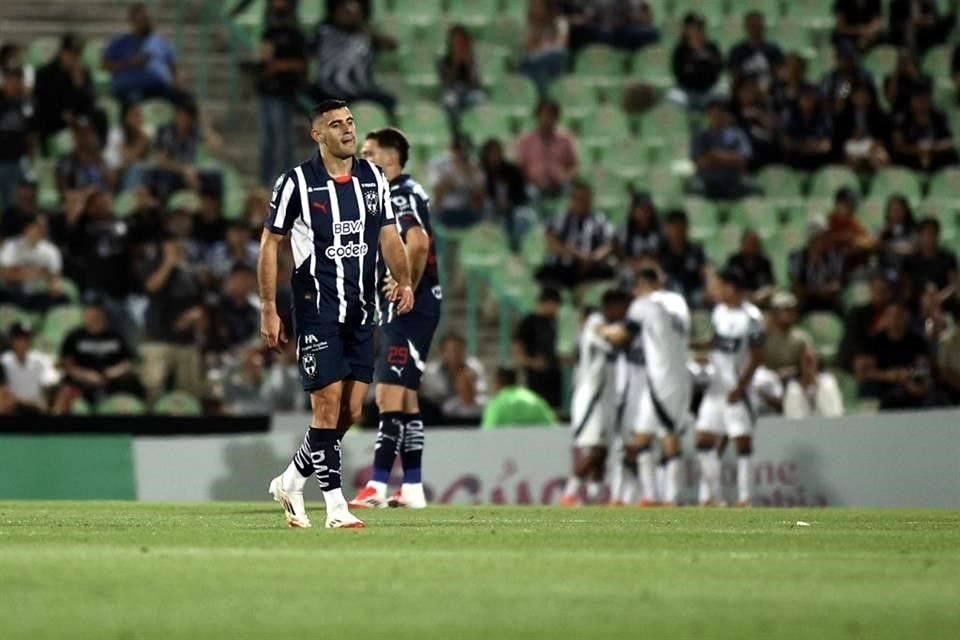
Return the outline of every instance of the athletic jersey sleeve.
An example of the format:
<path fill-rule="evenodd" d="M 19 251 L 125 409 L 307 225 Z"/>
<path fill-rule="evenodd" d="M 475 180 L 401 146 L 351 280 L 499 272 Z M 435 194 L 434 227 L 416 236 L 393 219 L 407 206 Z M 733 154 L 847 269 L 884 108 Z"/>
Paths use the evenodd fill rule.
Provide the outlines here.
<path fill-rule="evenodd" d="M 389 183 L 381 171 L 375 166 L 371 164 L 373 170 L 378 184 L 379 184 L 380 200 L 381 226 L 382 227 L 395 223 L 396 219 L 390 192 Z"/>
<path fill-rule="evenodd" d="M 275 183 L 269 204 L 265 226 L 271 232 L 280 235 L 288 235 L 295 219 L 302 214 L 301 203 L 297 181 L 294 172 L 287 172 L 279 177 Z"/>
<path fill-rule="evenodd" d="M 394 195 L 391 199 L 399 231 L 401 236 L 405 241 L 407 232 L 414 227 L 423 227 L 422 214 L 428 206 L 416 193 L 410 193 Z"/>
<path fill-rule="evenodd" d="M 753 310 L 750 314 L 750 320 L 748 326 L 747 341 L 751 348 L 763 346 L 765 340 L 765 336 L 762 318 L 758 310 Z"/>
<path fill-rule="evenodd" d="M 633 336 L 639 334 L 645 321 L 647 320 L 650 309 L 650 303 L 643 299 L 633 300 L 628 310 L 624 325 Z"/>

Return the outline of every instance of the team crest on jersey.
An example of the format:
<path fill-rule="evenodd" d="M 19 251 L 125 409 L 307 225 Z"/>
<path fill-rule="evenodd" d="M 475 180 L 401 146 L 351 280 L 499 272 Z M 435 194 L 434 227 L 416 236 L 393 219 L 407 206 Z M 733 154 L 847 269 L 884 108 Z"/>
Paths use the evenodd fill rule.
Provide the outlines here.
<path fill-rule="evenodd" d="M 316 359 L 314 353 L 304 353 L 301 358 L 301 363 L 303 370 L 306 375 L 311 377 L 315 375 L 316 371 Z"/>
<path fill-rule="evenodd" d="M 372 190 L 370 191 L 366 191 L 364 196 L 365 200 L 366 207 L 369 215 L 377 216 L 378 204 L 378 200 L 379 200 L 377 192 Z"/>

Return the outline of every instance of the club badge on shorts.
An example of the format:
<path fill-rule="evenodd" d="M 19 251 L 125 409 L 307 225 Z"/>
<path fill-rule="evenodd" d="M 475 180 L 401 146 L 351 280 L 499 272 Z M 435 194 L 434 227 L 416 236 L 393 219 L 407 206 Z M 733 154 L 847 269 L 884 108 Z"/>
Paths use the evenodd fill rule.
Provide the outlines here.
<path fill-rule="evenodd" d="M 372 190 L 370 190 L 365 192 L 364 198 L 368 214 L 373 216 L 377 215 L 379 199 L 377 192 Z"/>
<path fill-rule="evenodd" d="M 301 365 L 304 372 L 307 376 L 313 377 L 316 372 L 316 359 L 314 353 L 304 353 L 301 358 Z"/>

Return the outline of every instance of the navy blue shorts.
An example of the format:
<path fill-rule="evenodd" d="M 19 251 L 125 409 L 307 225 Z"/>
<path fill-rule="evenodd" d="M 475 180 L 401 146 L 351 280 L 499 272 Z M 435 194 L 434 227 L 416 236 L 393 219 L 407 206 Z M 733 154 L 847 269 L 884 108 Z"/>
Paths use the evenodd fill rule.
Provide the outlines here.
<path fill-rule="evenodd" d="M 413 313 L 396 317 L 391 323 L 380 326 L 379 341 L 379 353 L 377 357 L 375 379 L 377 383 L 399 385 L 408 389 L 417 390 L 420 384 L 431 343 L 439 322 L 439 317 L 425 316 L 418 316 Z"/>
<path fill-rule="evenodd" d="M 321 389 L 333 383 L 346 379 L 353 379 L 368 384 L 372 381 L 374 353 L 373 346 L 373 325 L 355 326 L 324 322 L 298 323 L 296 328 L 299 369 L 303 389 L 308 392 Z"/>

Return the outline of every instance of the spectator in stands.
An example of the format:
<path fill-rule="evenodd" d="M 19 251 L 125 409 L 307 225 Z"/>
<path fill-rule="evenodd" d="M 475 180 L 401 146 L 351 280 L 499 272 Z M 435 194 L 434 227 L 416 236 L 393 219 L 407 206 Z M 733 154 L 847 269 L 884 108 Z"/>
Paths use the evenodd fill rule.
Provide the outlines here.
<path fill-rule="evenodd" d="M 894 292 L 902 283 L 898 281 L 897 271 L 876 270 L 871 273 L 868 281 L 870 294 L 868 302 L 851 308 L 845 315 L 845 324 L 844 331 L 838 351 L 838 364 L 848 370 L 853 371 L 853 362 L 856 354 L 866 351 L 866 341 L 881 329 L 885 308 L 894 300 Z"/>
<path fill-rule="evenodd" d="M 312 81 L 312 94 L 317 101 L 333 98 L 349 101 L 370 100 L 382 105 L 392 115 L 396 105 L 396 98 L 375 83 L 373 66 L 378 49 L 396 49 L 396 42 L 381 37 L 369 29 L 361 5 L 355 0 L 335 0 L 325 21 L 318 25 L 314 38 L 313 54 L 316 65 Z"/>
<path fill-rule="evenodd" d="M 925 406 L 930 399 L 931 371 L 930 346 L 924 337 L 910 330 L 910 312 L 905 302 L 895 300 L 886 307 L 882 321 L 882 329 L 866 341 L 864 350 L 856 355 L 854 361 L 854 371 L 859 384 L 859 393 L 862 398 L 874 398 L 879 400 L 881 409 L 908 408 Z"/>
<path fill-rule="evenodd" d="M 755 301 L 765 300 L 772 294 L 772 290 L 775 280 L 770 259 L 765 255 L 760 237 L 754 229 L 748 229 L 743 232 L 739 251 L 728 258 L 726 268 L 737 267 L 744 275 L 742 286 L 743 290 L 749 293 L 751 299 Z"/>
<path fill-rule="evenodd" d="M 5 240 L 0 248 L 0 272 L 3 282 L 0 286 L 0 301 L 16 305 L 34 311 L 46 311 L 50 306 L 66 302 L 61 286 L 62 255 L 59 249 L 47 239 L 48 222 L 45 216 L 35 216 L 25 220 L 21 235 Z"/>
<path fill-rule="evenodd" d="M 221 147 L 220 137 L 207 128 L 202 127 L 198 119 L 197 105 L 191 100 L 184 100 L 176 104 L 173 120 L 159 128 L 156 135 L 157 167 L 152 173 L 151 179 L 153 188 L 162 199 L 177 190 L 183 188 L 194 190 L 215 190 L 219 187 L 210 187 L 210 180 L 219 181 L 219 176 L 212 178 L 198 171 L 196 165 L 200 145 L 204 144 L 214 149 Z"/>
<path fill-rule="evenodd" d="M 783 113 L 796 108 L 799 97 L 803 90 L 809 83 L 807 79 L 807 62 L 801 55 L 795 52 L 789 52 L 781 63 L 776 69 L 770 93 L 776 112 Z"/>
<path fill-rule="evenodd" d="M 919 300 L 920 295 L 927 286 L 931 285 L 936 288 L 942 302 L 958 292 L 960 285 L 960 272 L 958 272 L 958 262 L 956 254 L 948 248 L 941 246 L 940 241 L 941 224 L 937 218 L 927 217 L 919 222 L 919 239 L 916 252 L 905 259 L 904 270 L 911 282 L 914 299 Z"/>
<path fill-rule="evenodd" d="M 224 216 L 222 199 L 219 193 L 208 191 L 200 193 L 198 205 L 192 224 L 192 237 L 207 256 L 214 245 L 225 239 L 228 222 Z"/>
<path fill-rule="evenodd" d="M 662 243 L 662 236 L 657 209 L 649 192 L 633 192 L 631 196 L 629 211 L 625 225 L 616 238 L 616 255 L 621 264 L 626 268 L 636 272 L 641 262 L 651 255 L 656 255 L 660 250 Z"/>
<path fill-rule="evenodd" d="M 33 96 L 35 108 L 34 117 L 37 131 L 45 145 L 48 137 L 71 125 L 76 117 L 85 116 L 93 122 L 100 138 L 105 139 L 107 121 L 104 113 L 96 109 L 96 90 L 89 70 L 84 66 L 81 58 L 83 43 L 77 35 L 68 32 L 61 39 L 60 47 L 55 57 L 38 71 Z"/>
<path fill-rule="evenodd" d="M 204 375 L 198 343 L 208 321 L 203 306 L 203 293 L 199 276 L 187 259 L 189 227 L 189 217 L 185 225 L 180 211 L 168 220 L 171 236 L 159 245 L 150 245 L 138 265 L 138 272 L 149 300 L 145 316 L 144 342 L 141 346 L 144 364 L 141 375 L 151 401 L 155 400 L 165 389 L 168 378 L 172 375 L 175 388 L 186 390 L 198 397 L 204 396 Z"/>
<path fill-rule="evenodd" d="M 60 375 L 54 365 L 53 359 L 49 355 L 33 349 L 33 330 L 27 322 L 15 322 L 10 328 L 8 334 L 9 349 L 0 356 L 5 380 L 10 391 L 16 399 L 19 414 L 30 413 L 47 413 L 50 407 L 48 391 L 60 381 Z"/>
<path fill-rule="evenodd" d="M 15 42 L 5 41 L 0 47 L 0 84 L 3 80 L 3 76 L 7 69 L 21 69 L 24 85 L 25 94 L 29 96 L 32 92 L 35 85 L 36 71 L 34 68 L 25 58 L 23 47 Z"/>
<path fill-rule="evenodd" d="M 954 47 L 951 59 L 951 67 L 950 71 L 954 89 L 954 103 L 960 103 L 960 42 Z"/>
<path fill-rule="evenodd" d="M 225 373 L 223 382 L 222 399 L 224 412 L 230 415 L 269 415 L 272 407 L 270 395 L 266 386 L 267 374 L 263 355 L 257 350 L 251 350 L 243 352 L 238 362 L 229 366 Z"/>
<path fill-rule="evenodd" d="M 510 240 L 512 251 L 519 251 L 521 243 L 527 231 L 536 221 L 536 213 L 528 207 L 528 199 L 523 172 L 519 166 L 505 157 L 503 147 L 498 139 L 492 138 L 486 141 L 481 149 L 480 160 L 486 181 L 486 191 L 485 210 L 490 218 L 502 222 Z"/>
<path fill-rule="evenodd" d="M 821 89 L 825 108 L 829 110 L 832 118 L 842 113 L 848 108 L 852 95 L 851 87 L 858 84 L 866 86 L 874 95 L 876 90 L 874 80 L 870 72 L 862 67 L 858 51 L 849 43 L 841 41 L 834 46 L 834 68 L 825 74 L 821 82 Z"/>
<path fill-rule="evenodd" d="M 773 371 L 785 382 L 799 376 L 802 366 L 802 360 L 806 352 L 814 350 L 813 341 L 807 332 L 797 326 L 798 314 L 798 300 L 791 292 L 779 291 L 773 295 L 770 312 L 767 317 L 764 350 L 764 366 Z"/>
<path fill-rule="evenodd" d="M 474 53 L 473 37 L 462 24 L 454 24 L 448 29 L 446 50 L 437 62 L 437 71 L 443 96 L 443 103 L 451 117 L 451 122 L 455 130 L 459 130 L 459 113 L 484 101 L 486 96 L 481 84 L 478 65 Z"/>
<path fill-rule="evenodd" d="M 857 217 L 857 208 L 859 204 L 859 196 L 849 187 L 842 187 L 835 193 L 834 204 L 828 218 L 827 241 L 830 247 L 842 253 L 847 268 L 861 264 L 875 247 L 876 241 L 871 232 Z"/>
<path fill-rule="evenodd" d="M 517 163 L 524 172 L 527 183 L 533 187 L 540 196 L 551 198 L 561 196 L 577 174 L 579 165 L 575 139 L 571 133 L 558 126 L 560 114 L 560 104 L 549 98 L 539 101 L 535 109 L 536 126 L 534 130 L 521 135 L 517 141 L 514 155 Z"/>
<path fill-rule="evenodd" d="M 99 138 L 92 122 L 85 116 L 79 116 L 73 120 L 72 131 L 74 143 L 74 150 L 58 160 L 55 171 L 58 191 L 62 200 L 67 190 L 97 190 L 112 191 L 116 180 L 115 172 L 108 167 L 103 156 Z"/>
<path fill-rule="evenodd" d="M 476 357 L 466 355 L 466 340 L 457 333 L 448 333 L 440 343 L 440 359 L 429 362 L 425 369 L 421 389 L 423 398 L 440 409 L 441 416 L 445 418 L 478 418 L 487 399 L 487 387 L 483 365 Z"/>
<path fill-rule="evenodd" d="M 0 218 L 0 238 L 7 238 L 21 234 L 25 221 L 35 216 L 42 214 L 38 200 L 38 186 L 34 178 L 30 174 L 25 174 L 18 183 L 14 193 L 13 201 L 3 212 Z"/>
<path fill-rule="evenodd" d="M 524 41 L 524 49 L 519 67 L 520 71 L 529 77 L 536 84 L 540 97 L 546 96 L 549 84 L 569 70 L 569 25 L 565 17 L 561 15 L 554 0 L 528 0 L 527 25 Z"/>
<path fill-rule="evenodd" d="M 788 382 L 784 393 L 783 408 L 784 417 L 791 419 L 799 419 L 811 417 L 838 417 L 843 415 L 844 410 L 842 393 L 836 378 L 832 373 L 820 371 L 818 357 L 813 350 L 805 350 L 801 359 L 800 373 L 797 378 Z"/>
<path fill-rule="evenodd" d="M 883 9 L 881 0 L 836 0 L 833 6 L 833 12 L 835 20 L 833 35 L 833 43 L 844 43 L 855 47 L 861 51 L 865 51 L 881 41 L 884 35 Z"/>
<path fill-rule="evenodd" d="M 779 120 L 773 108 L 772 101 L 761 91 L 757 82 L 753 77 L 745 76 L 738 79 L 735 84 L 731 110 L 736 126 L 746 134 L 751 148 L 750 170 L 756 170 L 777 161 L 779 157 L 778 139 L 779 133 Z"/>
<path fill-rule="evenodd" d="M 890 133 L 890 119 L 877 102 L 876 97 L 870 87 L 860 81 L 851 88 L 851 98 L 844 110 L 836 116 L 834 130 L 834 153 L 853 169 L 859 171 L 873 171 L 888 165 L 890 160 L 886 147 Z"/>
<path fill-rule="evenodd" d="M 676 46 L 672 54 L 672 70 L 678 87 L 670 93 L 671 99 L 698 111 L 716 96 L 717 88 L 723 69 L 723 57 L 717 43 L 707 38 L 704 18 L 699 14 L 690 11 L 684 18 L 680 42 Z"/>
<path fill-rule="evenodd" d="M 952 322 L 950 328 L 941 334 L 936 345 L 936 361 L 937 381 L 950 403 L 955 405 L 960 404 L 960 297 L 954 297 L 949 305 Z"/>
<path fill-rule="evenodd" d="M 945 42 L 956 22 L 956 4 L 951 5 L 951 13 L 942 16 L 936 0 L 891 0 L 889 8 L 889 19 L 888 38 L 891 44 L 912 49 L 921 55 L 931 48 Z"/>
<path fill-rule="evenodd" d="M 13 201 L 13 197 L 16 186 L 23 177 L 23 162 L 30 152 L 32 127 L 29 116 L 31 107 L 24 86 L 22 68 L 3 68 L 2 94 L 0 92 L 0 210 L 5 210 Z"/>
<path fill-rule="evenodd" d="M 753 153 L 748 137 L 743 130 L 736 126 L 725 102 L 718 98 L 714 98 L 706 105 L 707 127 L 696 134 L 691 141 L 691 157 L 698 170 L 688 186 L 691 191 L 712 199 L 736 199 L 756 192 L 747 182 L 747 169 L 750 164 Z"/>
<path fill-rule="evenodd" d="M 111 92 L 120 102 L 137 101 L 149 98 L 160 97 L 176 101 L 183 98 L 184 92 L 177 88 L 178 76 L 174 48 L 166 38 L 154 32 L 152 22 L 145 5 L 139 2 L 129 5 L 128 18 L 131 29 L 129 33 L 115 36 L 107 45 L 103 52 L 102 67 L 111 74 Z"/>
<path fill-rule="evenodd" d="M 526 387 L 545 399 L 550 405 L 558 409 L 562 404 L 562 374 L 560 361 L 557 351 L 557 316 L 562 300 L 560 291 L 551 287 L 544 287 L 541 291 L 534 309 L 520 321 L 513 335 L 513 349 L 514 359 L 525 370 Z"/>
<path fill-rule="evenodd" d="M 792 290 L 799 302 L 802 313 L 813 311 L 831 311 L 840 313 L 842 306 L 842 294 L 845 285 L 847 273 L 844 253 L 832 246 L 829 237 L 826 222 L 822 220 L 816 220 L 810 224 L 807 246 L 791 253 L 788 259 L 788 270 Z"/>
<path fill-rule="evenodd" d="M 257 69 L 258 127 L 260 134 L 259 176 L 261 185 L 270 186 L 279 173 L 293 166 L 295 145 L 294 131 L 297 118 L 296 95 L 303 82 L 306 71 L 306 45 L 304 37 L 298 26 L 295 4 L 290 0 L 270 0 L 267 11 L 265 28 L 260 38 L 259 57 Z"/>
<path fill-rule="evenodd" d="M 558 287 L 575 287 L 587 281 L 610 278 L 615 274 L 607 261 L 613 250 L 613 230 L 606 217 L 594 210 L 592 189 L 588 183 L 578 180 L 572 185 L 567 212 L 558 216 L 546 230 L 547 253 L 544 264 L 537 272 L 536 277 L 542 283 Z"/>
<path fill-rule="evenodd" d="M 269 200 L 270 192 L 262 188 L 256 188 L 248 191 L 247 195 L 243 203 L 243 210 L 241 211 L 240 220 L 246 223 L 253 237 L 259 238 L 260 233 L 263 227 L 264 212 L 269 205 Z"/>
<path fill-rule="evenodd" d="M 503 427 L 526 426 L 551 426 L 556 424 L 556 417 L 549 404 L 532 390 L 519 385 L 515 370 L 500 367 L 496 373 L 495 394 L 484 410 L 481 425 L 482 430 L 491 430 Z"/>
<path fill-rule="evenodd" d="M 64 374 L 64 380 L 54 402 L 54 413 L 63 414 L 69 413 L 72 402 L 80 396 L 91 405 L 114 393 L 128 393 L 142 398 L 144 394 L 142 385 L 132 369 L 135 355 L 119 332 L 110 325 L 106 310 L 101 299 L 94 294 L 86 294 L 84 299 L 83 324 L 66 335 L 60 350 L 60 358 Z"/>
<path fill-rule="evenodd" d="M 687 213 L 681 209 L 673 209 L 666 213 L 663 230 L 663 237 L 658 256 L 660 265 L 666 277 L 666 287 L 683 295 L 691 307 L 698 308 L 705 304 L 705 294 L 707 261 L 702 245 L 689 239 L 689 223 Z"/>
<path fill-rule="evenodd" d="M 296 341 L 288 340 L 267 371 L 263 382 L 262 391 L 270 401 L 272 412 L 291 411 L 303 411 L 308 409 L 308 396 L 303 393 L 298 359 Z"/>
<path fill-rule="evenodd" d="M 643 0 L 602 0 L 580 4 L 573 13 L 567 13 L 571 24 L 570 33 L 571 48 L 576 49 L 592 44 L 605 44 L 616 48 L 632 51 L 657 42 L 660 38 L 660 33 L 655 24 L 653 10 L 649 3 Z"/>
<path fill-rule="evenodd" d="M 881 253 L 881 260 L 884 265 L 900 269 L 904 260 L 915 252 L 917 246 L 919 229 L 909 202 L 902 194 L 894 194 L 888 197 L 885 208 L 884 221 L 884 226 L 879 235 L 879 249 Z"/>
<path fill-rule="evenodd" d="M 744 20 L 745 39 L 733 46 L 728 54 L 728 66 L 734 79 L 751 78 L 755 80 L 761 92 L 766 93 L 771 87 L 775 70 L 784 62 L 784 55 L 779 45 L 767 39 L 764 13 L 755 10 L 745 13 Z"/>
<path fill-rule="evenodd" d="M 915 85 L 911 97 L 911 107 L 909 112 L 898 114 L 894 124 L 892 148 L 894 162 L 921 171 L 934 172 L 947 165 L 956 164 L 960 161 L 945 114 L 932 105 L 932 83 L 927 79 Z"/>
<path fill-rule="evenodd" d="M 453 136 L 449 149 L 431 161 L 428 172 L 428 179 L 433 195 L 432 202 L 437 212 L 438 220 L 446 226 L 455 227 L 469 227 L 479 222 L 483 214 L 485 187 L 485 177 L 480 167 L 473 157 L 469 139 L 461 136 Z"/>
<path fill-rule="evenodd" d="M 227 222 L 225 239 L 215 244 L 207 256 L 207 265 L 213 277 L 217 280 L 222 280 L 228 276 L 236 265 L 242 265 L 255 270 L 259 253 L 258 244 L 252 239 L 250 228 L 241 220 L 232 220 Z"/>
<path fill-rule="evenodd" d="M 222 285 L 222 292 L 208 294 L 206 303 L 209 326 L 207 333 L 207 350 L 220 353 L 229 352 L 237 352 L 252 347 L 259 336 L 259 307 L 255 292 L 257 283 L 255 270 L 247 265 L 240 263 L 234 265 Z"/>
<path fill-rule="evenodd" d="M 909 111 L 911 106 L 911 97 L 915 86 L 919 83 L 930 81 L 930 77 L 923 72 L 919 61 L 915 53 L 908 49 L 902 49 L 897 53 L 896 66 L 892 71 L 883 78 L 883 91 L 894 117 Z"/>
<path fill-rule="evenodd" d="M 146 129 L 142 109 L 138 103 L 129 102 L 121 105 L 120 122 L 108 131 L 106 146 L 103 153 L 107 167 L 117 175 L 121 191 L 127 191 L 147 182 L 148 169 L 147 164 L 153 143 L 150 133 Z"/>
<path fill-rule="evenodd" d="M 782 131 L 782 146 L 786 163 L 797 169 L 812 171 L 827 165 L 832 157 L 832 141 L 833 131 L 830 117 L 821 102 L 817 88 L 807 84 L 801 91 L 795 106 L 786 111 Z"/>

